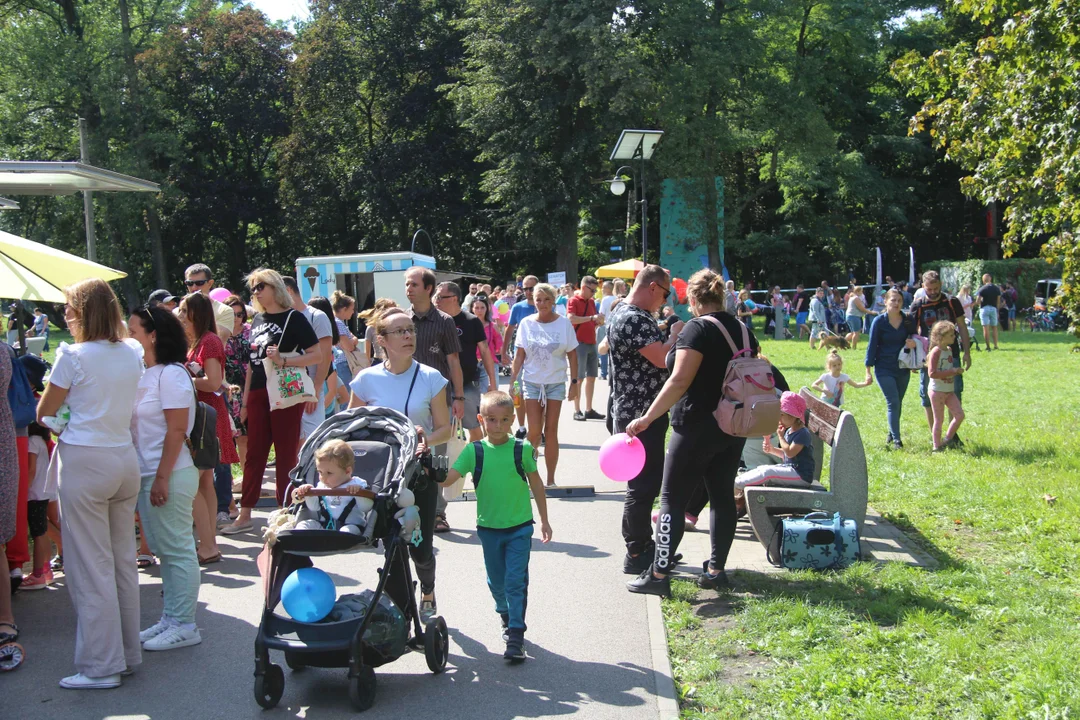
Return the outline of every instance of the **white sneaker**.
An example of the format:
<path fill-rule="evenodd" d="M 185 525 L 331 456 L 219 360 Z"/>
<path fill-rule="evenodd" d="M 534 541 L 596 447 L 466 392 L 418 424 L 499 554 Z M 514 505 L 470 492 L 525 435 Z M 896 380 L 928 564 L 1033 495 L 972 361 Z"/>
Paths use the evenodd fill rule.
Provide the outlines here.
<path fill-rule="evenodd" d="M 70 689 L 107 689 L 119 687 L 121 684 L 121 676 L 119 673 L 107 676 L 93 678 L 85 676 L 81 672 L 64 678 L 59 682 L 60 687 Z"/>
<path fill-rule="evenodd" d="M 160 621 L 152 626 L 140 632 L 140 642 L 145 644 L 148 641 L 160 635 L 174 625 L 174 622 L 169 618 L 163 615 Z"/>
<path fill-rule="evenodd" d="M 216 524 L 218 528 L 228 525 L 232 523 L 232 519 L 227 512 L 223 511 L 217 512 L 216 520 Z"/>
<path fill-rule="evenodd" d="M 189 629 L 177 624 L 173 624 L 164 632 L 142 644 L 145 651 L 161 651 L 182 648 L 201 643 L 201 635 L 197 627 L 193 629 Z"/>

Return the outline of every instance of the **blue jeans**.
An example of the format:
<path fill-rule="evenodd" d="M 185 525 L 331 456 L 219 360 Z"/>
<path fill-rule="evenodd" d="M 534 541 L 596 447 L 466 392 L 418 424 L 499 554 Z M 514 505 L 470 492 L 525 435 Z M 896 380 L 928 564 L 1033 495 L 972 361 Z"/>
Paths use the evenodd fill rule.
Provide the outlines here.
<path fill-rule="evenodd" d="M 154 507 L 150 502 L 150 490 L 154 480 L 154 475 L 142 476 L 138 503 L 138 509 L 148 544 L 160 560 L 164 605 L 163 614 L 181 623 L 194 623 L 201 578 L 192 529 L 192 514 L 193 500 L 199 485 L 198 470 L 192 466 L 174 471 L 170 476 L 167 502 L 162 507 Z"/>
<path fill-rule="evenodd" d="M 347 360 L 346 361 L 343 353 L 340 361 L 336 359 L 333 365 L 333 368 L 337 374 L 340 383 L 349 388 L 353 378 L 353 374 L 349 367 Z"/>
<path fill-rule="evenodd" d="M 900 420 L 903 401 L 910 379 L 911 372 L 901 371 L 894 374 L 886 372 L 882 372 L 879 368 L 875 376 L 886 401 L 889 432 L 890 437 L 894 440 L 900 440 Z"/>
<path fill-rule="evenodd" d="M 503 531 L 478 528 L 477 533 L 482 545 L 489 589 L 495 601 L 496 611 L 509 617 L 508 628 L 526 630 L 525 615 L 527 605 L 528 569 L 533 531 L 533 525 L 529 524 L 511 531 Z"/>
<path fill-rule="evenodd" d="M 214 469 L 214 485 L 217 501 L 217 512 L 228 512 L 230 503 L 233 498 L 233 494 L 232 490 L 233 482 L 232 472 L 230 464 L 219 463 Z"/>

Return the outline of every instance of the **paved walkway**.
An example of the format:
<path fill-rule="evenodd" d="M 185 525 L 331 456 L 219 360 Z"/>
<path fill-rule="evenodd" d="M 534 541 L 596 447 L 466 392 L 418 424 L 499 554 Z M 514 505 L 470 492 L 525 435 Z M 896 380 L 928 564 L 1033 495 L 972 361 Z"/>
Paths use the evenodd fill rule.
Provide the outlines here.
<path fill-rule="evenodd" d="M 437 677 L 428 672 L 422 655 L 412 653 L 378 670 L 378 695 L 367 717 L 431 717 L 466 720 L 550 716 L 629 720 L 660 718 L 646 598 L 625 592 L 620 527 L 623 485 L 605 480 L 597 469 L 595 452 L 607 435 L 602 421 L 574 422 L 569 404 L 560 424 L 564 448 L 559 482 L 596 485 L 597 497 L 549 500 L 554 539 L 547 547 L 534 540 L 527 636 L 528 662 L 509 667 L 502 658 L 501 630 L 486 586 L 481 548 L 475 534 L 475 505 L 470 502 L 451 502 L 447 513 L 454 532 L 437 536 L 439 609 L 449 624 L 452 645 L 447 673 Z M 252 698 L 253 643 L 261 608 L 261 584 L 254 560 L 260 549 L 259 534 L 218 538 L 226 560 L 203 571 L 198 620 L 204 639 L 200 646 L 162 653 L 145 653 L 142 667 L 117 690 L 76 692 L 57 688 L 57 680 L 73 671 L 74 616 L 62 578 L 52 590 L 16 594 L 15 610 L 29 658 L 19 670 L 0 677 L 7 708 L 16 708 L 12 718 L 32 719 L 129 717 L 176 718 L 352 717 L 344 670 L 309 669 L 299 674 L 286 670 L 286 691 L 278 709 L 265 715 Z M 331 573 L 341 593 L 375 585 L 379 555 L 362 553 L 319 559 L 316 564 Z M 161 610 L 159 571 L 141 571 L 143 627 L 155 622 Z M 606 404 L 598 383 L 597 408 Z"/>

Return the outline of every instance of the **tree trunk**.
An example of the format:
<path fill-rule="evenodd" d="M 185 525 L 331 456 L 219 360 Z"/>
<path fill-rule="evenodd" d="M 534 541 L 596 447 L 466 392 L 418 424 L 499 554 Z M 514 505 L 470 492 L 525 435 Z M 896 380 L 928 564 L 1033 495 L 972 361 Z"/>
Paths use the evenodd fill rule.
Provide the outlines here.
<path fill-rule="evenodd" d="M 575 201 L 568 209 L 566 219 L 562 222 L 557 240 L 556 271 L 565 271 L 567 282 L 577 283 L 579 278 L 578 257 L 578 205 Z"/>

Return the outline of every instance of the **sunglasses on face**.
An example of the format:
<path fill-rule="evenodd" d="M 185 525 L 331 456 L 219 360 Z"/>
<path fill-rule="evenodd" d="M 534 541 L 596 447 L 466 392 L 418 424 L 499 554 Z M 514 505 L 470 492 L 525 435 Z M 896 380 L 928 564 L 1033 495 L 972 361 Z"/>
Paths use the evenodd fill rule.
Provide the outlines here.
<path fill-rule="evenodd" d="M 445 300 L 456 299 L 456 295 L 437 295 L 436 298 L 437 299 Z"/>
<path fill-rule="evenodd" d="M 266 282 L 260 282 L 250 287 L 250 291 L 253 293 L 259 293 L 266 288 Z"/>
<path fill-rule="evenodd" d="M 669 287 L 660 286 L 659 283 L 652 283 L 664 291 L 664 300 L 667 300 L 671 293 L 671 288 Z"/>
<path fill-rule="evenodd" d="M 525 287 L 524 286 L 523 291 L 527 293 L 532 292 L 534 291 L 534 287 L 530 286 L 531 287 Z"/>
<path fill-rule="evenodd" d="M 243 318 L 245 313 L 243 312 L 245 311 L 236 311 L 233 313 L 235 318 Z"/>
<path fill-rule="evenodd" d="M 189 288 L 194 287 L 201 287 L 210 281 L 203 279 L 201 280 L 185 280 L 184 285 Z"/>

